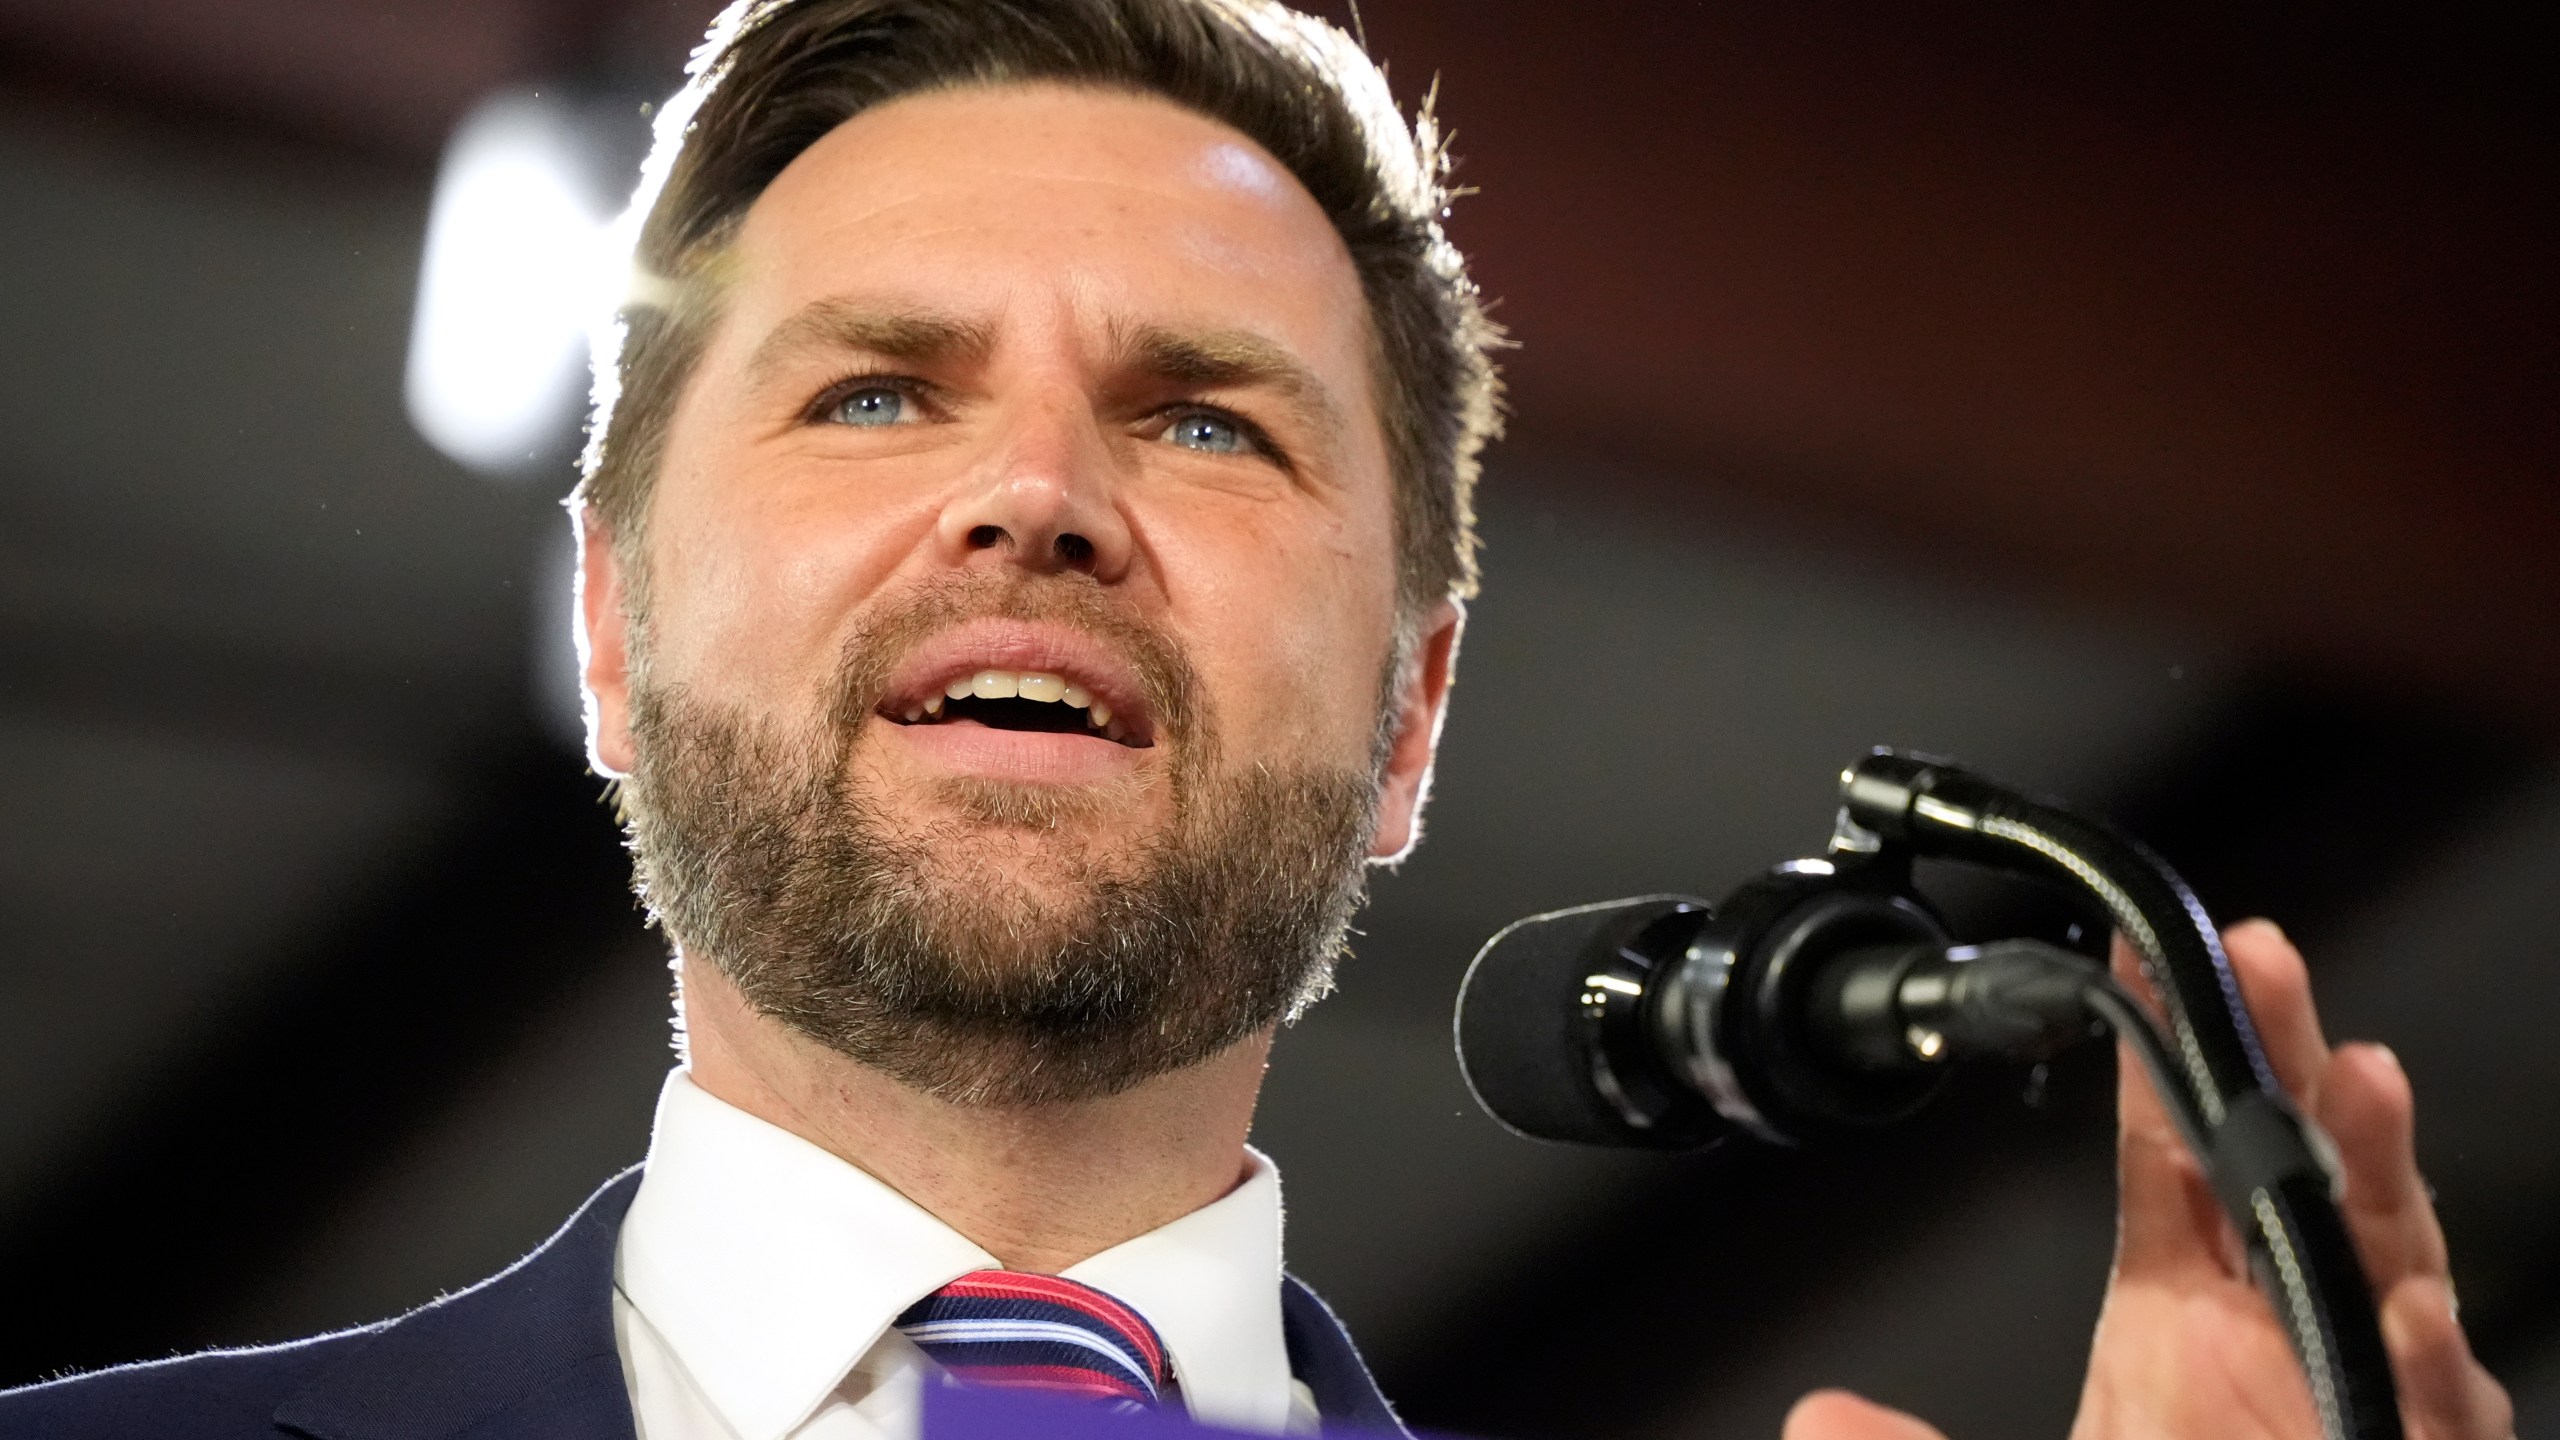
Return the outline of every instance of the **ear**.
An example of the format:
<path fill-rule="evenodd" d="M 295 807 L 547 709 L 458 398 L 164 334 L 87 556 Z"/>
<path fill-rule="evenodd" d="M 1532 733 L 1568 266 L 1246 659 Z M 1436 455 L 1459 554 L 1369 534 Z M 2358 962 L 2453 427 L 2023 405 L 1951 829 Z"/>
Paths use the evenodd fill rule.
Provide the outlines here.
<path fill-rule="evenodd" d="M 1369 849 L 1373 860 L 1399 862 L 1419 839 L 1422 810 L 1427 800 L 1433 764 L 1466 616 L 1462 602 L 1452 597 L 1436 606 L 1425 621 L 1427 627 L 1398 686 L 1396 728 L 1384 775 L 1376 830 Z"/>
<path fill-rule="evenodd" d="M 590 764 L 598 774 L 617 779 L 630 774 L 636 756 L 629 729 L 630 676 L 628 622 L 623 581 L 610 527 L 593 505 L 581 502 L 574 507 L 578 546 L 577 595 L 579 660 L 584 694 Z"/>

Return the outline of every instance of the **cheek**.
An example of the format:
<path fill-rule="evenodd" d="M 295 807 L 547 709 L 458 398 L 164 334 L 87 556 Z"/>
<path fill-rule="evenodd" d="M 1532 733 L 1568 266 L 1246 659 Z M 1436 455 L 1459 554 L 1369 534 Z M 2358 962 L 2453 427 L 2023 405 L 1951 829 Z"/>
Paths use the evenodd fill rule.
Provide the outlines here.
<path fill-rule="evenodd" d="M 1374 724 L 1380 671 L 1389 645 L 1393 588 L 1390 561 L 1383 546 L 1362 544 L 1354 527 L 1327 513 L 1314 524 L 1301 514 L 1287 525 L 1266 512 L 1194 516 L 1169 530 L 1180 536 L 1180 550 L 1163 556 L 1174 614 L 1190 616 L 1195 662 L 1211 692 L 1226 745 L 1238 759 L 1278 755 L 1331 761 L 1365 755 Z"/>
<path fill-rule="evenodd" d="M 751 483 L 693 484 L 660 513 L 652 544 L 660 559 L 659 648 L 674 674 L 721 695 L 764 695 L 821 684 L 834 672 L 849 615 L 885 584 L 931 522 L 930 506 L 897 505 L 899 487 L 880 486 L 863 506 L 846 505 L 841 479 L 788 463 L 762 470 Z"/>

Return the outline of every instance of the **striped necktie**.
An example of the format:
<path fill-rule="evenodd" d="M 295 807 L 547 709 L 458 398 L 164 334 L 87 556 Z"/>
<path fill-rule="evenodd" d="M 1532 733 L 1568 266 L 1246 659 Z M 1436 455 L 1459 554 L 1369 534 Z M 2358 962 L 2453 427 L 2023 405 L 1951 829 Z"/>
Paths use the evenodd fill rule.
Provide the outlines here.
<path fill-rule="evenodd" d="M 1162 1341 L 1148 1321 L 1124 1304 L 1098 1289 L 1059 1277 L 985 1269 L 961 1277 L 924 1298 L 898 1316 L 893 1325 L 961 1383 L 1036 1390 L 1105 1403 L 1115 1411 L 1132 1411 L 1157 1405 L 1171 1372 Z"/>

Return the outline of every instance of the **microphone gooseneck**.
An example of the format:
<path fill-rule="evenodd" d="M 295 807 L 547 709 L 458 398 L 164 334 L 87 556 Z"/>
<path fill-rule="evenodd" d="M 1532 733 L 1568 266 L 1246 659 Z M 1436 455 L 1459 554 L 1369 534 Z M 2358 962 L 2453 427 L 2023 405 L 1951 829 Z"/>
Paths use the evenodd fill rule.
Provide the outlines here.
<path fill-rule="evenodd" d="M 1481 1105 L 1509 1127 L 1538 1139 L 1687 1150 L 1741 1133 L 1784 1143 L 1819 1143 L 1891 1123 L 1923 1109 L 1959 1063 L 2043 1059 L 2105 1030 L 2125 1040 L 2208 1175 L 2303 1366 L 2328 1440 L 2398 1440 L 2399 1412 L 2373 1300 L 2336 1204 L 2336 1174 L 2325 1139 L 2296 1113 L 2267 1060 L 2210 916 L 2165 862 L 2105 825 L 1940 762 L 1878 750 L 1845 772 L 1830 856 L 1786 863 L 1718 902 L 1666 894 L 1550 912 L 1509 925 L 1482 948 L 1461 987 L 1456 1024 L 1460 1066 Z M 2091 959 L 2030 939 L 1957 946 L 1911 883 L 1911 860 L 1923 856 L 2060 880 L 2092 898 L 2141 959 L 2165 1025 Z"/>

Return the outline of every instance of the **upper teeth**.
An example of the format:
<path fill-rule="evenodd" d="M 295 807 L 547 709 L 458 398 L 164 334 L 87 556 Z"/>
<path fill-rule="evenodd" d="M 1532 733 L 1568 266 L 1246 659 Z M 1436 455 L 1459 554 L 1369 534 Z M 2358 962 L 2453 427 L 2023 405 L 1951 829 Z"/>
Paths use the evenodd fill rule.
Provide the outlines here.
<path fill-rule="evenodd" d="M 1063 704 L 1088 710 L 1088 723 L 1098 729 L 1109 728 L 1113 715 L 1111 708 L 1082 687 L 1057 674 L 1045 672 L 1019 672 L 989 669 L 954 679 L 945 686 L 944 695 L 951 699 L 974 697 L 984 699 L 1014 698 Z M 938 710 L 938 704 L 928 708 Z"/>

